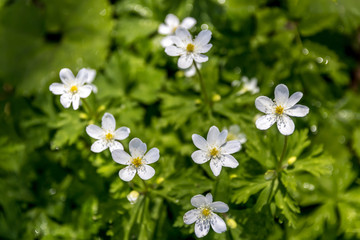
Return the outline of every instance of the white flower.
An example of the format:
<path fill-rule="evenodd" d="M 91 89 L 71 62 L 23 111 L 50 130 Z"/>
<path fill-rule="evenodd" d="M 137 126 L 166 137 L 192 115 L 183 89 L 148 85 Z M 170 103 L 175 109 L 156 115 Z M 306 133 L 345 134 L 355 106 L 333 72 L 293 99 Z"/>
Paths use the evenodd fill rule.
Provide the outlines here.
<path fill-rule="evenodd" d="M 69 108 L 72 102 L 74 111 L 78 109 L 80 102 L 80 98 L 86 98 L 91 94 L 92 88 L 90 85 L 86 85 L 89 77 L 89 73 L 87 69 L 84 68 L 80 70 L 75 78 L 71 70 L 67 68 L 63 68 L 60 72 L 60 78 L 63 83 L 54 83 L 50 85 L 49 89 L 53 94 L 57 95 L 61 95 L 60 100 L 61 104 L 66 108 Z"/>
<path fill-rule="evenodd" d="M 135 204 L 139 196 L 139 192 L 138 192 L 134 190 L 130 192 L 127 196 L 127 198 L 130 203 L 131 204 Z"/>
<path fill-rule="evenodd" d="M 98 153 L 108 148 L 109 148 L 111 152 L 117 149 L 123 149 L 122 144 L 115 140 L 122 140 L 128 137 L 130 133 L 130 129 L 126 127 L 121 127 L 115 130 L 116 126 L 116 122 L 114 116 L 109 113 L 105 113 L 102 118 L 102 126 L 101 128 L 97 126 L 92 124 L 86 127 L 86 131 L 89 136 L 98 140 L 91 145 L 91 151 Z"/>
<path fill-rule="evenodd" d="M 191 157 L 196 164 L 202 164 L 210 160 L 210 167 L 215 176 L 219 175 L 223 166 L 226 167 L 236 168 L 239 163 L 234 157 L 229 155 L 237 152 L 241 149 L 241 145 L 239 141 L 235 140 L 226 142 L 226 139 L 228 134 L 227 130 L 224 130 L 220 133 L 218 128 L 216 126 L 212 126 L 209 130 L 207 136 L 207 141 L 202 136 L 195 134 L 192 135 L 192 139 L 196 147 L 200 149 L 192 153 Z"/>
<path fill-rule="evenodd" d="M 309 108 L 303 105 L 297 104 L 295 103 L 299 102 L 303 95 L 301 92 L 296 92 L 289 97 L 289 90 L 284 84 L 280 84 L 276 86 L 274 93 L 275 95 L 275 99 L 274 101 L 267 97 L 263 96 L 258 97 L 255 101 L 255 105 L 258 110 L 266 114 L 260 117 L 256 121 L 256 127 L 261 130 L 265 130 L 269 128 L 277 121 L 277 127 L 281 134 L 286 135 L 290 135 L 294 132 L 295 126 L 293 121 L 289 116 L 299 117 L 303 117 L 307 115 L 309 111 Z"/>
<path fill-rule="evenodd" d="M 202 54 L 208 52 L 212 46 L 209 42 L 211 38 L 212 33 L 208 30 L 204 30 L 200 32 L 198 36 L 193 41 L 191 34 L 186 29 L 182 28 L 177 28 L 175 35 L 171 37 L 171 38 L 175 45 L 170 46 L 166 47 L 165 52 L 170 56 L 180 56 L 178 63 L 178 67 L 182 69 L 186 69 L 190 67 L 193 63 L 193 61 L 200 63 L 208 61 L 208 57 Z"/>
<path fill-rule="evenodd" d="M 119 171 L 119 176 L 122 180 L 127 181 L 131 181 L 134 177 L 137 171 L 140 178 L 144 180 L 148 180 L 154 176 L 155 172 L 154 168 L 148 165 L 157 161 L 160 157 L 158 148 L 152 148 L 145 154 L 147 148 L 146 144 L 139 139 L 135 138 L 130 141 L 129 145 L 129 149 L 131 156 L 123 150 L 114 150 L 112 153 L 112 157 L 114 161 L 120 164 L 127 165 L 128 166 Z"/>
<path fill-rule="evenodd" d="M 242 84 L 242 87 L 238 93 L 237 91 L 237 95 L 241 95 L 247 92 L 250 92 L 251 94 L 255 94 L 259 92 L 259 87 L 257 85 L 257 79 L 255 78 L 251 78 L 249 81 L 248 77 L 244 76 L 241 80 Z"/>
<path fill-rule="evenodd" d="M 183 220 L 185 224 L 191 224 L 195 222 L 195 233 L 198 238 L 205 237 L 208 233 L 211 225 L 212 229 L 217 233 L 221 233 L 227 231 L 226 225 L 223 219 L 213 212 L 226 213 L 229 209 L 228 205 L 220 201 L 213 202 L 213 198 L 211 194 L 212 193 L 208 193 L 205 198 L 203 195 L 196 195 L 191 199 L 191 203 L 196 209 L 191 210 L 185 213 Z"/>
<path fill-rule="evenodd" d="M 232 125 L 228 128 L 230 129 L 224 129 L 229 131 L 228 132 L 227 141 L 234 140 L 236 140 L 240 142 L 240 144 L 244 144 L 247 140 L 246 135 L 243 133 L 241 133 L 240 128 L 238 125 Z"/>
<path fill-rule="evenodd" d="M 178 27 L 183 27 L 181 28 L 189 29 L 193 27 L 196 23 L 195 19 L 191 17 L 187 17 L 180 23 L 179 19 L 174 15 L 172 14 L 168 14 L 165 19 L 165 24 L 160 24 L 158 31 L 160 34 L 167 35 L 169 35 L 162 39 L 161 44 L 164 48 L 165 48 L 173 44 L 173 42 L 171 39 L 171 37 L 175 32 Z"/>
<path fill-rule="evenodd" d="M 93 84 L 92 83 L 96 76 L 96 70 L 88 68 L 86 69 L 88 72 L 88 77 L 86 83 L 92 87 L 92 91 L 95 93 L 99 92 L 98 91 L 98 88 Z"/>
<path fill-rule="evenodd" d="M 184 75 L 189 78 L 189 77 L 193 77 L 196 73 L 196 69 L 193 63 L 190 68 L 184 70 Z M 200 69 L 201 69 L 201 65 L 200 63 L 196 66 Z"/>

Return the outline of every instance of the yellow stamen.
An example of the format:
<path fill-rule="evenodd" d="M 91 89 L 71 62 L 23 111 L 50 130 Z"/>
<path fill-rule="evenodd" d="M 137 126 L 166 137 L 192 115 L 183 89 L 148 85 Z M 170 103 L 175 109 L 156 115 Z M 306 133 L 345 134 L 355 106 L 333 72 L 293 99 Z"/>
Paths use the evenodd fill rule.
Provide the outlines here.
<path fill-rule="evenodd" d="M 207 208 L 205 208 L 202 210 L 202 214 L 206 217 L 210 215 L 211 214 L 211 210 Z"/>
<path fill-rule="evenodd" d="M 178 27 L 174 27 L 172 30 L 172 33 L 176 33 L 175 32 L 177 28 Z"/>
<path fill-rule="evenodd" d="M 193 52 L 195 47 L 192 43 L 189 43 L 186 48 L 187 52 Z"/>
<path fill-rule="evenodd" d="M 284 108 L 283 107 L 279 105 L 279 106 L 276 107 L 275 112 L 276 114 L 281 115 L 283 114 Z"/>
<path fill-rule="evenodd" d="M 75 85 L 73 85 L 70 89 L 70 90 L 72 93 L 76 93 L 78 91 L 78 87 Z"/>
<path fill-rule="evenodd" d="M 141 157 L 136 157 L 138 158 L 133 158 L 132 160 L 132 164 L 136 167 L 140 167 L 138 166 L 142 165 L 142 161 Z"/>
<path fill-rule="evenodd" d="M 106 140 L 112 140 L 114 138 L 113 134 L 109 133 L 108 132 L 105 136 Z"/>
<path fill-rule="evenodd" d="M 210 151 L 210 155 L 214 157 L 218 155 L 219 151 L 216 147 L 213 147 Z"/>

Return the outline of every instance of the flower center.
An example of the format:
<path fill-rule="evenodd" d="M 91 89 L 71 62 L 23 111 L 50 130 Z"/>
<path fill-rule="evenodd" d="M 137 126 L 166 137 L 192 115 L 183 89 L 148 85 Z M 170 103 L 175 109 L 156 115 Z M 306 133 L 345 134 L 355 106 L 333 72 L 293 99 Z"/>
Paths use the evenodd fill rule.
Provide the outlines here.
<path fill-rule="evenodd" d="M 109 133 L 108 132 L 105 136 L 106 140 L 108 140 L 108 141 L 113 139 L 114 138 L 113 134 Z"/>
<path fill-rule="evenodd" d="M 205 208 L 202 210 L 202 214 L 206 217 L 207 217 L 211 214 L 211 210 L 209 208 Z"/>
<path fill-rule="evenodd" d="M 142 166 L 142 158 L 141 157 L 137 157 L 132 159 L 132 163 L 136 168 L 140 166 L 141 164 Z"/>
<path fill-rule="evenodd" d="M 284 108 L 283 107 L 279 105 L 279 106 L 276 107 L 275 112 L 276 114 L 281 115 L 283 114 L 284 110 Z"/>
<path fill-rule="evenodd" d="M 176 29 L 177 29 L 177 27 L 173 27 L 172 32 L 173 33 L 175 33 Z"/>
<path fill-rule="evenodd" d="M 78 87 L 75 85 L 73 85 L 70 89 L 71 92 L 73 93 L 77 93 L 78 91 Z"/>
<path fill-rule="evenodd" d="M 216 157 L 218 155 L 219 151 L 216 147 L 212 147 L 214 148 L 210 149 L 210 154 L 212 157 Z"/>
<path fill-rule="evenodd" d="M 187 52 L 193 52 L 195 47 L 192 43 L 189 43 L 186 48 Z"/>

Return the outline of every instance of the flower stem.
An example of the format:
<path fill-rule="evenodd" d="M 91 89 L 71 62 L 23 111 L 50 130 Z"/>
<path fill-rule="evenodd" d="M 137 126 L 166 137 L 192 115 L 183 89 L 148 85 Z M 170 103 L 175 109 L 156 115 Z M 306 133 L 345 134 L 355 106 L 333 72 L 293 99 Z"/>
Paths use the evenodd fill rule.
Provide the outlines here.
<path fill-rule="evenodd" d="M 197 73 L 198 74 L 201 87 L 201 89 L 204 99 L 205 104 L 208 105 L 209 105 L 209 106 L 211 110 L 211 102 L 209 100 L 205 86 L 202 76 L 202 75 L 195 61 L 193 63 Z"/>
<path fill-rule="evenodd" d="M 148 191 L 148 186 L 146 182 L 144 182 L 146 181 L 141 178 L 142 181 L 144 185 L 145 189 L 144 193 L 145 195 Z"/>
<path fill-rule="evenodd" d="M 85 98 L 82 98 L 81 100 L 84 105 L 85 108 L 89 115 L 92 116 L 93 111 L 89 104 L 87 102 Z"/>

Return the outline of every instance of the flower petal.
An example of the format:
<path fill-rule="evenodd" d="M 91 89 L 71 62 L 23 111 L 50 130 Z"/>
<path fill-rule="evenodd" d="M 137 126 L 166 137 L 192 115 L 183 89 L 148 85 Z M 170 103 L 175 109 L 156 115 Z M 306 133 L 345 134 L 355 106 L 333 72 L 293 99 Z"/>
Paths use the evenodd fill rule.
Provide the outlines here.
<path fill-rule="evenodd" d="M 207 193 L 205 197 L 208 204 L 211 204 L 213 201 L 213 197 L 211 193 Z"/>
<path fill-rule="evenodd" d="M 221 148 L 221 153 L 224 154 L 232 154 L 237 152 L 240 151 L 241 147 L 241 145 L 239 141 L 237 140 L 233 140 L 226 142 Z"/>
<path fill-rule="evenodd" d="M 80 87 L 79 86 L 78 96 L 79 94 L 80 98 L 86 98 L 90 95 L 93 88 L 89 85 L 85 85 Z"/>
<path fill-rule="evenodd" d="M 136 173 L 136 169 L 132 168 L 134 167 L 129 166 L 124 168 L 119 171 L 119 176 L 123 181 L 127 181 L 127 182 L 132 180 L 134 177 Z"/>
<path fill-rule="evenodd" d="M 87 69 L 86 68 L 82 68 L 82 70 L 81 68 L 76 77 L 76 78 L 79 84 L 81 85 L 87 82 L 89 77 L 89 73 Z"/>
<path fill-rule="evenodd" d="M 277 123 L 278 130 L 279 130 L 281 134 L 286 135 L 291 135 L 294 131 L 295 127 L 294 123 L 292 119 L 286 115 L 283 114 L 282 116 L 278 118 Z"/>
<path fill-rule="evenodd" d="M 236 168 L 239 164 L 237 160 L 231 155 L 225 154 L 227 155 L 223 155 L 223 160 L 222 165 L 225 167 Z"/>
<path fill-rule="evenodd" d="M 61 95 L 60 99 L 60 103 L 65 107 L 63 108 L 69 108 L 72 102 L 72 94 L 70 93 L 66 93 L 62 95 Z"/>
<path fill-rule="evenodd" d="M 88 68 L 87 69 L 88 73 L 88 77 L 86 83 L 92 83 L 96 76 L 96 70 Z"/>
<path fill-rule="evenodd" d="M 114 140 L 108 143 L 108 144 L 110 151 L 111 152 L 115 150 L 122 150 L 124 149 L 122 144 L 119 142 Z"/>
<path fill-rule="evenodd" d="M 178 18 L 178 17 L 173 14 L 168 14 L 165 19 L 165 23 L 170 26 L 178 26 L 180 22 Z"/>
<path fill-rule="evenodd" d="M 80 101 L 80 97 L 79 94 L 74 94 L 72 97 L 72 101 L 73 109 L 76 110 L 79 108 Z"/>
<path fill-rule="evenodd" d="M 168 26 L 162 23 L 162 25 L 161 23 L 158 29 L 158 33 L 163 35 L 167 35 L 172 33 L 172 31 L 171 27 Z"/>
<path fill-rule="evenodd" d="M 214 212 L 224 213 L 228 211 L 229 209 L 228 205 L 220 201 L 215 201 L 217 202 L 212 202 L 210 205 L 211 209 L 212 207 Z"/>
<path fill-rule="evenodd" d="M 111 154 L 114 161 L 120 164 L 125 165 L 129 165 L 131 162 L 131 156 L 123 150 L 119 149 L 112 151 Z"/>
<path fill-rule="evenodd" d="M 206 53 L 212 48 L 212 44 L 207 44 L 203 46 L 199 46 L 197 49 L 197 52 L 200 53 Z"/>
<path fill-rule="evenodd" d="M 126 127 L 121 127 L 117 129 L 114 134 L 114 138 L 118 140 L 122 140 L 127 138 L 128 137 L 130 133 L 130 129 Z"/>
<path fill-rule="evenodd" d="M 276 121 L 276 115 L 272 114 L 268 114 L 260 117 L 256 120 L 256 127 L 261 130 L 265 130 L 271 127 Z"/>
<path fill-rule="evenodd" d="M 183 50 L 185 54 L 185 50 L 188 43 L 187 41 L 183 41 L 180 37 L 176 36 L 169 36 L 169 37 L 173 44 L 174 44 L 178 47 L 182 49 L 183 49 Z"/>
<path fill-rule="evenodd" d="M 197 134 L 193 134 L 192 137 L 193 142 L 196 147 L 202 150 L 207 151 L 208 149 L 208 144 L 206 140 L 201 136 Z"/>
<path fill-rule="evenodd" d="M 142 142 L 139 138 L 134 138 L 130 141 L 129 146 L 129 150 L 133 158 L 139 157 L 143 157 L 147 149 L 147 148 L 146 144 Z"/>
<path fill-rule="evenodd" d="M 62 82 L 67 85 L 71 85 L 75 80 L 75 78 L 71 70 L 67 68 L 63 68 L 62 70 L 61 68 L 59 75 Z"/>
<path fill-rule="evenodd" d="M 185 213 L 183 217 L 183 220 L 185 224 L 191 224 L 195 222 L 198 218 L 200 214 L 199 210 L 198 209 L 195 209 L 191 210 Z"/>
<path fill-rule="evenodd" d="M 173 44 L 174 44 L 172 40 L 172 36 L 167 36 L 163 38 L 160 43 L 162 47 L 166 48 L 167 47 L 172 45 Z"/>
<path fill-rule="evenodd" d="M 61 95 L 65 93 L 65 88 L 64 84 L 60 83 L 53 83 L 49 86 L 49 90 L 54 94 L 57 95 Z"/>
<path fill-rule="evenodd" d="M 278 84 L 280 85 L 277 85 L 274 92 L 275 96 L 276 105 L 278 105 L 285 106 L 288 100 L 289 96 L 289 91 L 286 85 L 282 84 Z"/>
<path fill-rule="evenodd" d="M 222 166 L 218 160 L 216 160 L 212 159 L 210 162 L 210 167 L 214 175 L 217 176 L 220 174 L 222 167 Z"/>
<path fill-rule="evenodd" d="M 107 143 L 105 140 L 98 140 L 94 142 L 91 147 L 91 151 L 95 152 L 96 153 L 102 152 L 104 150 L 108 148 Z"/>
<path fill-rule="evenodd" d="M 86 130 L 87 134 L 91 137 L 96 139 L 100 139 L 104 137 L 105 131 L 101 128 L 93 124 L 92 124 L 88 126 L 87 125 Z"/>
<path fill-rule="evenodd" d="M 210 30 L 202 30 L 197 36 L 194 41 L 195 45 L 200 47 L 205 45 L 209 43 L 212 34 Z"/>
<path fill-rule="evenodd" d="M 221 218 L 216 214 L 212 214 L 211 226 L 213 230 L 217 233 L 221 233 L 226 231 L 226 225 L 223 219 Z"/>
<path fill-rule="evenodd" d="M 151 166 L 144 164 L 142 166 L 137 169 L 138 174 L 141 179 L 146 180 L 147 180 L 151 178 L 155 175 L 155 170 Z"/>
<path fill-rule="evenodd" d="M 269 98 L 265 96 L 260 96 L 256 98 L 255 103 L 256 108 L 260 111 L 267 114 L 273 113 L 274 109 L 273 111 L 275 105 L 273 101 Z"/>
<path fill-rule="evenodd" d="M 150 164 L 155 162 L 159 160 L 160 155 L 159 153 L 159 149 L 157 148 L 153 148 L 151 149 L 147 152 L 143 158 L 144 163 L 146 164 Z"/>
<path fill-rule="evenodd" d="M 206 151 L 200 150 L 196 150 L 198 151 L 193 152 L 191 156 L 191 157 L 195 163 L 200 164 L 202 164 L 206 162 L 210 159 Z"/>
<path fill-rule="evenodd" d="M 169 46 L 165 48 L 165 53 L 170 56 L 178 56 L 184 54 L 184 50 L 180 48 L 173 45 L 171 46 Z"/>
<path fill-rule="evenodd" d="M 184 54 L 186 55 L 181 55 L 179 59 L 178 60 L 178 67 L 182 69 L 186 69 L 190 67 L 191 66 L 193 62 L 193 58 L 192 55 L 188 54 Z"/>
<path fill-rule="evenodd" d="M 115 119 L 113 115 L 109 113 L 105 113 L 102 118 L 102 128 L 105 130 L 111 131 L 111 132 L 115 131 L 116 123 Z"/>
<path fill-rule="evenodd" d="M 175 35 L 180 38 L 180 40 L 187 44 L 188 43 L 192 42 L 192 37 L 188 30 L 184 28 L 180 27 L 179 26 L 176 30 Z"/>
<path fill-rule="evenodd" d="M 208 221 L 204 221 L 198 220 L 197 222 L 196 220 L 195 227 L 195 235 L 199 238 L 206 236 L 208 234 L 210 227 L 210 223 Z"/>
<path fill-rule="evenodd" d="M 214 145 L 218 139 L 219 135 L 220 135 L 220 131 L 219 130 L 216 126 L 212 126 L 209 130 L 207 136 L 207 143 L 210 145 Z"/>
<path fill-rule="evenodd" d="M 298 102 L 299 102 L 303 95 L 303 93 L 301 92 L 295 92 L 295 93 L 291 95 L 286 104 L 285 109 L 288 109 L 292 107 Z"/>
<path fill-rule="evenodd" d="M 303 105 L 298 104 L 294 106 L 289 109 L 286 109 L 284 112 L 285 114 L 296 117 L 302 117 L 306 116 L 309 112 L 309 108 L 308 107 Z"/>
<path fill-rule="evenodd" d="M 190 29 L 191 28 L 196 24 L 196 20 L 194 18 L 190 17 L 187 17 L 181 22 L 180 26 L 186 29 Z"/>
<path fill-rule="evenodd" d="M 193 59 L 198 63 L 202 63 L 208 61 L 208 56 L 201 54 L 193 54 Z"/>
<path fill-rule="evenodd" d="M 193 77 L 196 73 L 196 69 L 194 65 L 191 66 L 191 67 L 185 70 L 184 71 L 184 75 L 187 77 Z"/>
<path fill-rule="evenodd" d="M 219 146 L 223 146 L 221 145 L 225 144 L 228 134 L 228 131 L 226 130 L 222 130 L 219 135 L 216 141 L 216 145 Z"/>
<path fill-rule="evenodd" d="M 195 207 L 200 207 L 206 204 L 207 203 L 206 200 L 205 196 L 204 196 L 200 194 L 196 195 L 191 198 L 191 204 Z"/>

